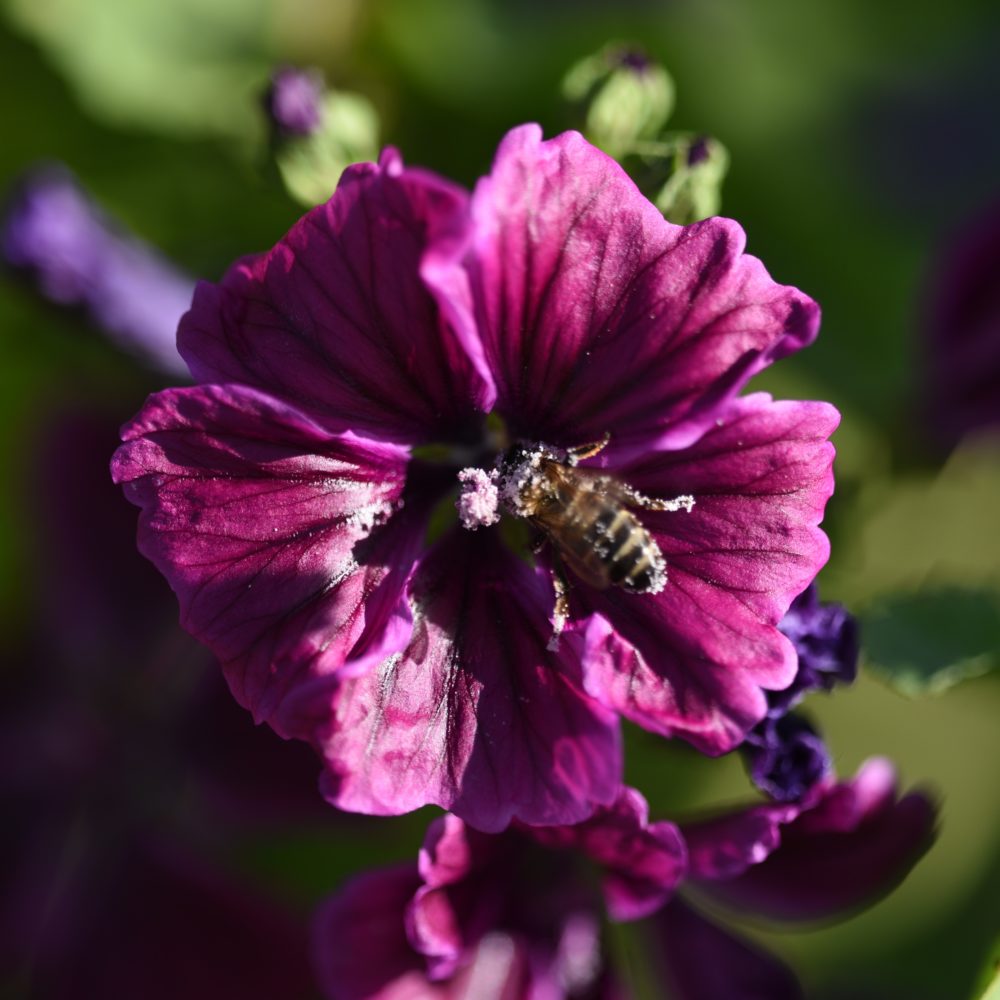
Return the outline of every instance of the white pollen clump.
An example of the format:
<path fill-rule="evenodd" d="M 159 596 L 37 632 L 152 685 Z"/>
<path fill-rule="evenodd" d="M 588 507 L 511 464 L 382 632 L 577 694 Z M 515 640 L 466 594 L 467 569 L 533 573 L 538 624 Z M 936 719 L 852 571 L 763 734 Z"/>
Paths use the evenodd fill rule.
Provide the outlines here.
<path fill-rule="evenodd" d="M 690 495 L 682 495 L 669 500 L 658 500 L 656 509 L 674 512 L 680 511 L 682 509 L 690 514 L 695 504 L 695 498 Z"/>
<path fill-rule="evenodd" d="M 346 524 L 366 535 L 370 533 L 376 525 L 383 523 L 392 513 L 392 505 L 384 503 L 377 503 L 360 507 L 351 512 L 345 519 Z"/>
<path fill-rule="evenodd" d="M 481 469 L 472 467 L 461 470 L 458 474 L 458 479 L 462 486 L 456 504 L 463 527 L 475 531 L 478 527 L 492 525 L 500 519 L 498 490 L 496 485 L 497 473 L 493 471 L 488 473 Z"/>

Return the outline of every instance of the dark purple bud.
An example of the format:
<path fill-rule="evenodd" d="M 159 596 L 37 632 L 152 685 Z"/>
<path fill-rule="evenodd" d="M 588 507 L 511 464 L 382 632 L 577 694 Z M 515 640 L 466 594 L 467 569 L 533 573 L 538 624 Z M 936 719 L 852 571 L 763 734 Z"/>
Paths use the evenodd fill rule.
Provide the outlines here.
<path fill-rule="evenodd" d="M 788 714 L 778 719 L 766 719 L 751 732 L 742 748 L 752 780 L 763 791 L 778 802 L 797 802 L 831 771 L 830 756 L 822 739 L 809 723 L 796 714 Z"/>
<path fill-rule="evenodd" d="M 687 166 L 693 167 L 708 160 L 710 155 L 709 140 L 709 136 L 703 135 L 693 140 L 687 151 Z"/>
<path fill-rule="evenodd" d="M 799 660 L 797 677 L 788 688 L 769 694 L 770 717 L 778 717 L 800 702 L 806 693 L 815 690 L 830 691 L 836 683 L 851 684 L 856 677 L 859 648 L 857 621 L 841 604 L 820 604 L 817 587 L 813 584 L 794 601 L 778 627 L 795 645 Z"/>
<path fill-rule="evenodd" d="M 177 322 L 190 305 L 195 282 L 149 246 L 114 224 L 90 199 L 65 168 L 50 165 L 27 176 L 8 201 L 0 233 L 0 250 L 6 264 L 28 278 L 42 296 L 57 305 L 82 308 L 90 320 L 124 348 L 164 372 L 187 377 L 187 370 L 176 350 Z"/>
<path fill-rule="evenodd" d="M 629 47 L 621 49 L 617 56 L 617 63 L 620 67 L 630 69 L 638 73 L 645 73 L 652 65 L 651 61 L 644 51 L 635 47 Z"/>
<path fill-rule="evenodd" d="M 271 83 L 265 95 L 265 108 L 272 126 L 278 135 L 310 135 L 318 129 L 322 120 L 322 102 L 325 90 L 322 74 L 316 69 L 303 69 L 287 66 L 278 69 L 272 74 Z"/>
<path fill-rule="evenodd" d="M 851 683 L 856 675 L 859 646 L 856 620 L 840 604 L 820 604 L 817 587 L 813 584 L 794 600 L 778 628 L 793 642 L 798 655 L 798 670 L 792 684 L 784 690 L 767 692 L 768 714 L 748 734 L 741 748 L 752 779 L 757 787 L 777 801 L 796 802 L 830 772 L 830 756 L 821 737 L 803 718 L 788 713 L 812 690 L 831 690 L 836 683 Z"/>

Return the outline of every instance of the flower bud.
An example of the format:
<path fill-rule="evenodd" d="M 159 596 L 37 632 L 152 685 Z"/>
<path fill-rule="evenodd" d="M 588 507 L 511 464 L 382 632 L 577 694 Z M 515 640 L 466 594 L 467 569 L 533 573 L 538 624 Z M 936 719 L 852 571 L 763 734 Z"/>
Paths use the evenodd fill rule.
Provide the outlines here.
<path fill-rule="evenodd" d="M 273 153 L 283 181 L 290 195 L 303 205 L 311 207 L 327 200 L 334 190 L 345 167 L 355 162 L 375 160 L 378 154 L 379 126 L 377 113 L 369 101 L 361 95 L 326 88 L 319 71 L 282 67 L 275 72 L 263 103 L 271 125 Z"/>
<path fill-rule="evenodd" d="M 664 126 L 674 107 L 674 83 L 665 69 L 636 49 L 614 43 L 577 63 L 563 79 L 564 97 L 575 103 L 587 103 L 584 130 L 591 141 L 616 158 L 620 158 L 630 152 L 636 142 L 653 138 Z"/>
<path fill-rule="evenodd" d="M 721 201 L 721 187 L 729 166 L 729 155 L 723 144 L 708 136 L 702 135 L 680 139 L 674 153 L 673 172 L 653 200 L 656 205 L 670 222 L 687 225 L 718 214 Z"/>
<path fill-rule="evenodd" d="M 277 69 L 272 75 L 271 83 L 264 97 L 264 107 L 272 127 L 278 136 L 311 134 L 320 127 L 322 120 L 322 103 L 325 91 L 325 86 L 320 71 L 313 69 L 303 69 L 288 66 Z"/>

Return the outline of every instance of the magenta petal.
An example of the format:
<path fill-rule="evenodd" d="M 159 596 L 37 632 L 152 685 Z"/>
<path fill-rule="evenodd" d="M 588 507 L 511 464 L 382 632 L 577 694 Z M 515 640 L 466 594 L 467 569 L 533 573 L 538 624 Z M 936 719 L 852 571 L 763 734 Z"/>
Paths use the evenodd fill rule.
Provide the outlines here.
<path fill-rule="evenodd" d="M 159 392 L 123 431 L 124 444 L 113 458 L 113 476 L 141 508 L 139 546 L 167 577 L 180 600 L 183 625 L 218 655 L 237 700 L 284 735 L 302 735 L 297 720 L 304 691 L 358 660 L 379 659 L 406 644 L 410 631 L 409 612 L 402 595 L 408 563 L 424 529 L 418 519 L 399 514 L 369 537 L 374 525 L 388 517 L 400 500 L 408 455 L 404 448 L 326 431 L 296 409 L 246 387 L 208 386 Z"/>
<path fill-rule="evenodd" d="M 556 848 L 581 850 L 600 866 L 604 872 L 602 882 L 608 912 L 613 920 L 628 921 L 647 916 L 659 908 L 671 895 L 685 873 L 686 855 L 684 842 L 677 827 L 668 822 L 648 823 L 648 806 L 642 794 L 627 787 L 612 806 L 598 810 L 588 821 L 572 826 L 539 828 L 528 831 L 541 843 Z"/>
<path fill-rule="evenodd" d="M 796 804 L 766 804 L 704 820 L 684 824 L 682 832 L 687 845 L 689 864 L 689 877 L 696 880 L 720 880 L 734 878 L 752 866 L 760 863 L 780 846 L 783 826 L 796 817 L 801 810 Z"/>
<path fill-rule="evenodd" d="M 450 328 L 418 273 L 424 256 L 463 243 L 468 224 L 466 192 L 428 173 L 403 167 L 396 153 L 387 151 L 379 165 L 361 164 L 347 169 L 332 199 L 305 215 L 269 253 L 236 263 L 219 285 L 201 283 L 178 331 L 178 346 L 198 382 L 242 382 L 292 399 L 337 429 L 352 429 L 408 442 L 453 435 L 477 409 L 488 408 L 493 392 Z"/>
<path fill-rule="evenodd" d="M 452 974 L 480 939 L 495 928 L 503 908 L 503 890 L 497 887 L 497 869 L 503 870 L 502 856 L 508 841 L 475 831 L 452 813 L 436 819 L 429 827 L 419 856 L 419 870 L 424 883 L 416 893 L 406 913 L 407 931 L 412 946 L 428 959 L 428 968 L 432 978 L 438 979 Z"/>
<path fill-rule="evenodd" d="M 697 434 L 715 406 L 735 393 L 757 370 L 812 341 L 818 329 L 819 307 L 796 289 L 773 283 L 759 260 L 744 254 L 743 230 L 732 220 L 713 219 L 685 228 L 668 223 L 613 160 L 571 131 L 543 143 L 538 125 L 526 125 L 512 130 L 500 144 L 491 174 L 477 185 L 472 204 L 476 238 L 467 262 L 483 348 L 497 385 L 499 409 L 519 436 L 571 444 L 597 438 L 610 429 L 619 440 L 639 436 L 685 443 Z"/>
<path fill-rule="evenodd" d="M 803 993 L 793 973 L 775 957 L 707 920 L 676 898 L 656 916 L 652 924 L 661 960 L 661 970 L 671 998 L 681 1000 L 801 1000 Z"/>
<path fill-rule="evenodd" d="M 565 642 L 558 653 L 546 649 L 552 631 L 546 615 L 553 602 L 551 587 L 504 547 L 495 531 L 467 532 L 454 528 L 422 562 L 409 587 L 414 614 L 412 641 L 401 655 L 389 657 L 367 675 L 345 683 L 335 705 L 336 718 L 316 740 L 326 761 L 325 794 L 340 808 L 377 814 L 399 814 L 431 802 L 450 809 L 478 829 L 498 832 L 514 818 L 533 824 L 573 823 L 591 815 L 596 805 L 612 801 L 619 791 L 622 761 L 615 715 L 588 698 L 580 686 L 578 663 Z"/>
<path fill-rule="evenodd" d="M 655 537 L 667 561 L 667 584 L 658 595 L 634 595 L 616 588 L 604 592 L 577 587 L 576 599 L 585 614 L 593 614 L 585 630 L 585 672 L 588 690 L 646 728 L 683 737 L 705 752 L 716 754 L 732 749 L 767 710 L 762 689 L 782 689 L 793 680 L 797 659 L 793 645 L 775 627 L 795 596 L 812 580 L 828 556 L 828 541 L 818 526 L 832 488 L 832 448 L 827 439 L 839 420 L 836 411 L 826 404 L 774 402 L 763 393 L 732 401 L 700 440 L 680 451 L 654 451 L 614 472 L 646 494 L 666 498 L 689 493 L 696 499 L 692 512 L 640 513 L 641 519 Z"/>
<path fill-rule="evenodd" d="M 701 883 L 701 887 L 723 902 L 760 915 L 783 920 L 809 920 L 837 915 L 871 902 L 897 886 L 926 851 L 933 840 L 936 810 L 930 798 L 918 792 L 896 799 L 895 772 L 888 760 L 877 759 L 866 762 L 852 781 L 829 786 L 815 804 L 781 830 L 781 845 L 760 864 L 751 866 L 739 876 L 727 881 Z"/>
<path fill-rule="evenodd" d="M 410 1000 L 448 996 L 447 991 L 427 984 L 422 958 L 410 946 L 405 932 L 404 911 L 421 882 L 415 865 L 408 864 L 374 871 L 355 877 L 319 908 L 314 917 L 312 939 L 313 961 L 317 979 L 327 1000 Z"/>

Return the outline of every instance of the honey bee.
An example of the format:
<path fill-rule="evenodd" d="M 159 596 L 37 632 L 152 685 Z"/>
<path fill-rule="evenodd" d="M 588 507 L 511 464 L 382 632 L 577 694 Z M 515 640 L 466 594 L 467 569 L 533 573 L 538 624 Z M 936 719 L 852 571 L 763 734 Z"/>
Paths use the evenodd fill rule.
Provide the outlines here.
<path fill-rule="evenodd" d="M 517 444 L 507 451 L 499 463 L 499 490 L 502 503 L 509 512 L 530 522 L 550 542 L 561 560 L 585 583 L 601 590 L 615 585 L 633 594 L 656 594 L 663 590 L 667 580 L 667 565 L 659 546 L 632 510 L 664 511 L 692 510 L 694 497 L 682 496 L 669 500 L 646 497 L 618 479 L 599 470 L 579 468 L 578 463 L 599 453 L 609 441 L 609 434 L 600 441 L 563 451 L 544 444 Z M 567 585 L 555 566 L 556 607 L 554 617 L 556 640 L 568 613 Z"/>

